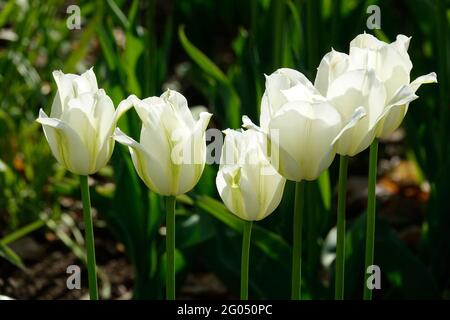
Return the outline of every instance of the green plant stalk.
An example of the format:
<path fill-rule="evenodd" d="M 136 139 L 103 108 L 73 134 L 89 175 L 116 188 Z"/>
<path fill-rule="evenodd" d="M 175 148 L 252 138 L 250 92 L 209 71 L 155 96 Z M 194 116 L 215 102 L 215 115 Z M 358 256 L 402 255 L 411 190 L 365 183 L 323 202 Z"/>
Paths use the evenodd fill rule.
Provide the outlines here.
<path fill-rule="evenodd" d="M 249 263 L 249 259 L 250 247 L 251 239 L 252 221 L 244 221 L 243 236 L 242 246 L 241 267 L 241 272 L 240 295 L 240 300 L 248 300 L 248 285 Z"/>
<path fill-rule="evenodd" d="M 301 297 L 301 263 L 302 241 L 302 232 L 303 210 L 304 183 L 302 181 L 296 182 L 295 193 L 295 198 L 293 218 L 293 241 L 292 264 L 292 283 L 291 300 L 299 300 Z"/>
<path fill-rule="evenodd" d="M 367 270 L 369 266 L 373 265 L 374 261 L 374 253 L 375 231 L 376 200 L 376 186 L 377 168 L 378 146 L 378 141 L 379 140 L 375 139 L 370 146 L 369 165 L 368 190 L 368 196 L 366 222 L 366 244 L 365 253 L 364 286 L 364 294 L 363 296 L 364 300 L 372 300 L 372 290 L 369 289 L 367 285 L 367 280 L 369 276 L 367 273 Z"/>
<path fill-rule="evenodd" d="M 345 230 L 346 202 L 347 177 L 348 161 L 348 156 L 341 155 L 340 158 L 338 192 L 337 224 L 337 234 L 336 253 L 336 257 L 335 288 L 335 300 L 343 300 L 344 296 L 344 282 L 345 260 Z"/>
<path fill-rule="evenodd" d="M 85 232 L 86 251 L 87 257 L 88 278 L 90 298 L 92 300 L 98 300 L 98 292 L 97 279 L 96 264 L 95 253 L 94 236 L 91 209 L 90 197 L 88 181 L 88 177 L 80 174 L 80 184 L 82 197 L 83 209 L 83 213 Z"/>
<path fill-rule="evenodd" d="M 175 300 L 175 206 L 176 200 L 175 196 L 168 196 L 166 199 L 166 258 L 167 262 L 166 279 L 166 300 Z"/>

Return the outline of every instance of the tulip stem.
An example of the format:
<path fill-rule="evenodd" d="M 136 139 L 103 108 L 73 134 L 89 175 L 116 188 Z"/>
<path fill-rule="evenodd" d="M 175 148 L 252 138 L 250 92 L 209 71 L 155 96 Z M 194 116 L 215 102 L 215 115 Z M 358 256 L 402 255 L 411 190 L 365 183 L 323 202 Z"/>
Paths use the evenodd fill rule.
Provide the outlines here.
<path fill-rule="evenodd" d="M 90 300 L 99 300 L 98 294 L 95 253 L 94 236 L 91 209 L 90 195 L 88 181 L 88 177 L 80 174 L 80 185 L 82 198 L 85 235 L 87 258 L 88 277 Z"/>
<path fill-rule="evenodd" d="M 372 291 L 368 288 L 367 282 L 369 275 L 367 272 L 369 266 L 373 265 L 374 259 L 375 224 L 376 204 L 376 191 L 375 193 L 376 185 L 377 168 L 378 146 L 378 141 L 376 138 L 372 143 L 370 147 L 369 163 L 368 198 L 366 221 L 366 242 L 364 278 L 364 300 L 372 300 Z"/>
<path fill-rule="evenodd" d="M 344 281 L 345 259 L 345 235 L 346 201 L 347 177 L 348 160 L 348 156 L 342 155 L 340 157 L 338 192 L 337 224 L 337 232 L 336 255 L 336 260 L 335 264 L 336 268 L 335 277 L 335 300 L 343 300 L 344 296 Z"/>
<path fill-rule="evenodd" d="M 168 196 L 166 199 L 166 259 L 167 263 L 166 278 L 166 300 L 175 300 L 175 206 L 176 198 L 173 196 Z"/>
<path fill-rule="evenodd" d="M 241 275 L 240 300 L 248 300 L 248 284 L 249 262 L 250 245 L 251 239 L 252 221 L 244 221 L 243 236 L 242 246 L 241 269 Z"/>
<path fill-rule="evenodd" d="M 301 182 L 296 182 L 295 194 L 295 198 L 293 220 L 293 232 L 292 273 L 292 287 L 291 296 L 292 300 L 300 300 L 301 296 L 301 263 L 302 241 L 302 231 L 303 209 L 304 182 L 300 181 Z"/>

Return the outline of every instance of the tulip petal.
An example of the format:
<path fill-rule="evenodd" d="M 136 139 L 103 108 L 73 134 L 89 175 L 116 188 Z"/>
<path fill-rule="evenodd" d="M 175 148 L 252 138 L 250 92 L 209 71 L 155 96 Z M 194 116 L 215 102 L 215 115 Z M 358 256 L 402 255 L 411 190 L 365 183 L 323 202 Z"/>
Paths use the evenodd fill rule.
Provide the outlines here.
<path fill-rule="evenodd" d="M 63 110 L 63 108 L 60 96 L 59 91 L 57 91 L 52 104 L 51 108 L 50 117 L 53 118 L 60 118 L 62 114 Z"/>
<path fill-rule="evenodd" d="M 367 116 L 364 121 L 370 128 L 374 126 L 378 117 L 383 111 L 386 102 L 385 98 L 386 96 L 384 87 L 377 78 L 374 71 L 357 70 L 347 72 L 336 79 L 329 87 L 327 98 L 338 111 L 343 118 L 345 122 L 349 121 L 358 107 L 363 106 L 366 110 Z"/>
<path fill-rule="evenodd" d="M 266 130 L 271 117 L 279 110 L 283 104 L 289 101 L 287 95 L 292 97 L 296 100 L 301 100 L 310 101 L 313 96 L 319 95 L 318 92 L 307 78 L 301 73 L 293 69 L 286 68 L 282 68 L 277 70 L 269 76 L 266 76 L 266 89 L 262 98 L 261 103 L 260 125 L 263 130 Z M 288 90 L 296 86 L 299 86 L 293 92 Z M 288 89 L 286 94 L 281 91 Z"/>
<path fill-rule="evenodd" d="M 251 120 L 247 115 L 243 115 L 242 118 L 242 127 L 248 129 L 250 129 L 263 133 L 267 132 L 261 128 L 263 127 L 259 127 L 251 121 Z"/>
<path fill-rule="evenodd" d="M 410 85 L 413 91 L 415 92 L 419 89 L 422 84 L 433 83 L 437 83 L 437 76 L 435 72 L 433 72 L 426 75 L 421 76 L 415 79 Z"/>
<path fill-rule="evenodd" d="M 349 58 L 347 54 L 336 51 L 334 49 L 325 55 L 322 59 L 317 70 L 317 72 L 314 84 L 315 88 L 325 97 L 327 96 L 328 88 L 331 83 L 348 69 L 349 65 Z"/>
<path fill-rule="evenodd" d="M 168 179 L 167 170 L 159 161 L 160 160 L 146 151 L 143 146 L 130 137 L 126 135 L 117 127 L 114 133 L 114 139 L 118 142 L 129 147 L 130 155 L 131 153 L 133 163 L 139 176 L 151 190 L 162 195 L 171 195 L 172 187 L 170 179 Z"/>
<path fill-rule="evenodd" d="M 355 126 L 358 122 L 358 121 L 367 116 L 367 114 L 364 107 L 358 107 L 353 114 L 350 119 L 335 138 L 334 139 L 331 144 L 333 145 L 340 139 L 342 135 Z"/>
<path fill-rule="evenodd" d="M 283 106 L 277 114 L 272 119 L 269 125 L 271 140 L 271 144 L 274 149 L 271 157 L 276 157 L 277 147 L 278 147 L 280 163 L 273 163 L 274 167 L 285 177 L 290 180 L 299 181 L 303 179 L 310 180 L 316 179 L 321 172 L 328 167 L 334 157 L 333 147 L 331 143 L 340 130 L 341 126 L 341 119 L 338 112 L 331 106 L 325 103 L 319 103 L 311 104 L 303 102 L 289 102 Z M 272 139 L 274 133 L 278 135 L 278 139 Z"/>
<path fill-rule="evenodd" d="M 97 124 L 91 113 L 94 103 L 94 97 L 90 94 L 84 94 L 76 98 L 74 98 L 68 101 L 67 107 L 61 117 L 61 121 L 65 123 L 73 129 L 78 135 L 91 155 L 96 155 L 98 146 L 97 127 L 96 129 Z"/>
<path fill-rule="evenodd" d="M 279 205 L 283 197 L 283 193 L 286 181 L 283 177 L 276 172 L 271 175 L 269 174 L 263 177 L 265 178 L 264 184 L 269 190 L 266 191 L 266 194 L 272 196 L 268 199 L 266 199 L 266 207 L 262 209 L 263 215 L 259 215 L 256 220 L 261 220 L 273 212 Z"/>
<path fill-rule="evenodd" d="M 408 54 L 406 51 L 399 51 L 395 44 L 384 45 L 379 51 L 378 56 L 378 63 L 376 67 L 378 77 L 385 85 L 387 97 L 388 100 L 393 97 L 396 91 L 403 85 L 409 84 L 410 80 L 410 73 L 413 66 Z"/>
<path fill-rule="evenodd" d="M 402 86 L 395 94 L 380 117 L 377 132 L 377 137 L 386 137 L 400 126 L 408 110 L 409 103 L 418 98 L 418 96 L 414 93 L 419 89 L 422 84 L 431 83 L 437 83 L 437 78 L 435 72 L 421 76 L 414 80 L 411 84 Z"/>
<path fill-rule="evenodd" d="M 68 101 L 68 100 L 84 93 L 95 93 L 98 89 L 97 80 L 92 68 L 81 75 L 81 76 L 73 74 L 65 74 L 59 70 L 53 72 L 53 76 L 58 88 L 58 92 L 63 108 Z"/>
<path fill-rule="evenodd" d="M 181 194 L 188 192 L 197 184 L 202 174 L 204 168 L 206 155 L 206 148 L 205 131 L 211 118 L 212 114 L 207 112 L 202 112 L 199 117 L 199 119 L 196 123 L 193 131 L 182 143 L 182 160 L 179 166 L 178 187 L 176 193 Z M 171 150 L 173 154 L 176 150 Z"/>
<path fill-rule="evenodd" d="M 87 93 L 93 93 L 98 91 L 99 90 L 97 82 L 96 76 L 93 70 L 93 67 L 92 67 L 86 71 L 80 76 L 75 79 L 75 87 L 78 94 Z"/>
<path fill-rule="evenodd" d="M 193 129 L 195 122 L 193 118 L 192 114 L 188 107 L 188 104 L 186 99 L 183 95 L 176 91 L 169 89 L 160 96 L 164 100 L 172 107 L 175 114 L 180 116 L 183 121 L 189 128 Z"/>
<path fill-rule="evenodd" d="M 370 34 L 365 33 L 361 34 L 360 34 L 353 39 L 350 43 L 350 48 L 355 47 L 365 49 L 378 49 L 381 45 L 385 44 L 385 43 L 377 39 L 377 38 Z"/>
<path fill-rule="evenodd" d="M 36 121 L 43 125 L 44 132 L 53 154 L 59 163 L 66 167 L 71 172 L 82 175 L 86 175 L 91 174 L 89 153 L 80 137 L 76 131 L 64 122 L 58 119 L 48 117 L 42 109 L 40 108 L 39 117 Z"/>
<path fill-rule="evenodd" d="M 118 106 L 116 110 L 115 109 L 114 119 L 115 125 L 123 115 L 124 114 L 130 109 L 133 107 L 133 102 L 129 99 L 128 98 L 126 99 L 121 101 Z"/>
<path fill-rule="evenodd" d="M 227 181 L 229 178 L 224 170 L 219 170 L 216 177 L 216 186 L 220 196 L 227 208 L 234 214 L 242 219 L 247 220 L 247 217 L 245 213 L 244 202 L 245 200 L 242 195 L 239 187 L 230 185 Z"/>
<path fill-rule="evenodd" d="M 62 71 L 58 70 L 52 73 L 58 89 L 57 92 L 57 96 L 58 94 L 61 102 L 62 109 L 61 112 L 63 112 L 64 107 L 68 101 L 70 99 L 74 97 L 75 93 L 73 85 L 73 81 L 76 77 L 76 75 L 72 74 L 64 74 Z M 59 116 L 56 113 L 55 116 Z"/>
<path fill-rule="evenodd" d="M 328 98 L 334 107 L 338 110 L 342 117 L 344 123 L 348 123 L 335 140 L 337 151 L 338 154 L 352 156 L 362 151 L 369 146 L 375 135 L 375 127 L 380 116 L 383 112 L 386 100 L 386 95 L 384 87 L 377 78 L 373 70 L 368 71 L 364 70 L 353 70 L 346 73 L 336 79 L 331 85 L 328 91 Z M 366 115 L 363 118 L 356 109 L 363 107 Z"/>

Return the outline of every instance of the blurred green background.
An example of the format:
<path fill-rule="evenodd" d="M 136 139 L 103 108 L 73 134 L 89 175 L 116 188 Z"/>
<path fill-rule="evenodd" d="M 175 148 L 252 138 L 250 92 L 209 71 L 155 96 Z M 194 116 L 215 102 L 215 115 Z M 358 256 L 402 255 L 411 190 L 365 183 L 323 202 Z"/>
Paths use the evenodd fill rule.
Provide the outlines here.
<path fill-rule="evenodd" d="M 14 248 L 14 243 L 31 236 L 38 242 L 47 242 L 51 233 L 82 262 L 84 257 L 80 218 L 78 179 L 58 165 L 52 156 L 40 126 L 34 120 L 42 106 L 48 113 L 56 90 L 52 70 L 80 73 L 93 66 L 99 82 L 116 105 L 132 93 L 140 97 L 159 95 L 168 87 L 180 91 L 188 98 L 190 106 L 204 106 L 214 114 L 210 127 L 239 128 L 242 114 L 258 122 L 260 100 L 264 89 L 264 76 L 283 66 L 301 70 L 312 82 L 321 57 L 332 48 L 347 53 L 350 40 L 365 30 L 390 43 L 400 33 L 412 37 L 409 53 L 413 64 L 412 78 L 433 71 L 437 72 L 439 84 L 422 87 L 418 94 L 421 98 L 411 105 L 402 129 L 381 145 L 375 261 L 382 271 L 382 289 L 374 293 L 377 299 L 450 298 L 450 204 L 448 200 L 450 176 L 449 45 L 450 0 L 381 0 L 377 1 L 337 0 L 226 0 L 43 1 L 11 0 L 0 2 L 0 161 L 0 255 L 2 262 L 25 272 L 31 266 Z M 110 165 L 90 179 L 93 206 L 96 210 L 96 235 L 105 233 L 123 246 L 134 273 L 133 298 L 164 298 L 164 215 L 163 201 L 145 187 L 136 174 L 126 149 L 117 144 Z M 177 201 L 177 283 L 180 289 L 192 273 L 210 272 L 224 283 L 230 298 L 238 293 L 242 222 L 228 212 L 221 203 L 215 188 L 216 165 L 207 165 L 198 187 Z M 336 163 L 316 182 L 307 184 L 307 208 L 304 226 L 303 296 L 307 299 L 330 299 L 333 292 L 333 241 L 326 238 L 335 225 L 337 168 Z M 250 298 L 290 298 L 290 285 L 293 185 L 288 182 L 282 203 L 275 213 L 255 226 L 252 241 L 250 276 Z M 365 218 L 364 190 L 366 186 L 367 156 L 365 152 L 351 160 L 349 186 L 353 174 L 356 187 L 349 191 L 348 229 L 346 259 L 345 298 L 362 298 Z M 134 137 L 139 136 L 140 124 L 133 110 L 119 122 L 119 127 Z M 367 6 L 377 4 L 381 10 L 381 30 L 367 30 Z M 81 9 L 81 30 L 68 30 L 66 23 L 71 14 L 66 11 L 72 3 Z M 108 273 L 100 275 L 103 297 L 108 297 Z M 36 295 L 24 293 L 21 297 L 40 298 Z M 9 271 L 0 274 L 5 283 Z"/>

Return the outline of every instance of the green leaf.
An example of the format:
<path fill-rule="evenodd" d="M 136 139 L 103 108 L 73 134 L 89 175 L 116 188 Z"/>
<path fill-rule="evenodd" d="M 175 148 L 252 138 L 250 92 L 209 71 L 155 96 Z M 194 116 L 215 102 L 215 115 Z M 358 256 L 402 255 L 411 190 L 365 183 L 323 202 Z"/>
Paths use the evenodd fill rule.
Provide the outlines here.
<path fill-rule="evenodd" d="M 225 74 L 204 54 L 191 43 L 188 39 L 185 33 L 183 24 L 178 29 L 179 38 L 182 45 L 186 52 L 197 65 L 210 76 L 217 81 L 222 84 L 229 85 L 229 81 Z"/>
<path fill-rule="evenodd" d="M 137 73 L 137 64 L 140 57 L 144 50 L 144 46 L 142 41 L 131 33 L 126 33 L 126 48 L 124 53 L 122 57 L 122 64 L 126 72 L 127 76 L 128 91 L 133 93 L 138 96 L 140 96 L 142 91 L 140 90 L 142 89 L 138 80 Z"/>
<path fill-rule="evenodd" d="M 0 28 L 2 28 L 7 22 L 10 15 L 15 6 L 16 2 L 16 0 L 11 0 L 4 4 L 2 9 L 0 13 Z"/>
<path fill-rule="evenodd" d="M 105 29 L 103 26 L 99 26 L 98 30 L 97 28 L 97 33 L 102 51 L 104 55 L 109 69 L 111 70 L 115 70 L 117 65 L 119 61 L 120 62 L 115 53 L 112 39 L 110 38 Z"/>
<path fill-rule="evenodd" d="M 215 232 L 214 226 L 208 216 L 202 215 L 195 213 L 194 214 L 188 213 L 188 215 L 184 216 L 177 215 L 176 222 L 176 226 L 177 248 L 183 249 L 195 246 L 210 239 L 214 236 Z"/>
<path fill-rule="evenodd" d="M 276 260 L 281 259 L 289 262 L 291 254 L 291 247 L 281 236 L 261 227 L 256 224 L 254 224 L 252 232 L 252 242 L 269 257 Z M 209 213 L 239 233 L 243 233 L 243 220 L 230 213 L 222 203 L 208 196 L 196 196 L 195 201 L 197 206 Z"/>
<path fill-rule="evenodd" d="M 122 26 L 125 30 L 129 30 L 131 27 L 131 26 L 126 16 L 119 7 L 114 0 L 108 0 L 106 1 L 110 10 L 113 14 L 118 20 L 121 24 Z"/>
<path fill-rule="evenodd" d="M 23 270 L 25 269 L 25 266 L 22 261 L 20 257 L 12 250 L 7 246 L 1 243 L 0 244 L 0 257 L 2 257 L 17 267 Z"/>

